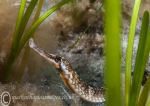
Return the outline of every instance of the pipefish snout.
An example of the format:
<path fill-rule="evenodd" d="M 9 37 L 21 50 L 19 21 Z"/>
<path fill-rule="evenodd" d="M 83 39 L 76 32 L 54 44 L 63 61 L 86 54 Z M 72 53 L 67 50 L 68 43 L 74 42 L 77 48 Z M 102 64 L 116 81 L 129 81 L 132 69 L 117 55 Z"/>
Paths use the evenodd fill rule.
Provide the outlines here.
<path fill-rule="evenodd" d="M 90 102 L 104 102 L 105 100 L 104 95 L 104 91 L 103 87 L 97 88 L 91 86 L 86 84 L 86 83 L 81 80 L 80 79 L 78 75 L 73 69 L 71 65 L 68 60 L 63 57 L 52 54 L 51 54 L 40 48 L 34 43 L 33 39 L 30 39 L 29 42 L 29 46 L 40 55 L 43 57 L 50 63 L 59 71 L 60 75 L 61 78 L 67 87 L 73 92 L 77 94 L 83 99 Z"/>

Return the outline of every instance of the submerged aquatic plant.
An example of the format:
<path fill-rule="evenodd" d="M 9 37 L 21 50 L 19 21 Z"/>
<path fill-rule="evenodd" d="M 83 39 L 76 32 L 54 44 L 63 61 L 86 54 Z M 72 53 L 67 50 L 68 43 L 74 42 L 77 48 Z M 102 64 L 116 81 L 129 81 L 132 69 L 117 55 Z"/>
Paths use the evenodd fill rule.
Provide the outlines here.
<path fill-rule="evenodd" d="M 137 105 L 138 100 L 139 96 L 142 83 L 142 80 L 146 66 L 147 61 L 149 56 L 150 46 L 150 27 L 148 27 L 149 23 L 149 16 L 148 12 L 145 12 L 143 17 L 141 29 L 139 41 L 138 49 L 137 51 L 135 64 L 134 68 L 134 72 L 132 80 L 131 90 L 130 91 L 129 102 L 129 106 L 133 106 Z"/>
<path fill-rule="evenodd" d="M 121 66 L 120 68 L 121 62 L 121 35 L 120 37 L 121 29 L 120 30 L 121 22 L 121 14 L 120 0 L 114 0 L 113 2 L 109 0 L 105 0 L 105 7 L 106 11 L 105 16 L 105 28 L 106 42 L 105 46 L 106 54 L 106 62 L 104 74 L 105 75 L 106 95 L 106 105 L 109 106 L 121 106 L 122 102 L 121 95 L 121 76 L 120 78 L 121 72 Z"/>
<path fill-rule="evenodd" d="M 128 44 L 126 54 L 126 64 L 125 79 L 125 102 L 126 106 L 128 106 L 129 98 L 130 94 L 129 96 L 131 85 L 131 73 L 132 67 L 131 69 L 132 65 L 132 54 L 133 48 L 134 38 L 136 27 L 136 25 L 138 17 L 138 13 L 140 6 L 141 0 L 135 0 L 133 11 L 132 16 L 130 27 L 129 33 Z"/>
<path fill-rule="evenodd" d="M 121 43 L 120 29 L 121 23 L 121 15 L 120 0 L 114 0 L 112 5 L 112 1 L 108 0 L 105 0 L 105 7 L 106 11 L 105 16 L 105 24 L 106 44 L 105 48 L 106 52 L 106 61 L 105 72 L 106 96 L 106 105 L 111 106 L 119 106 L 123 105 L 128 106 L 145 106 L 147 101 L 147 106 L 149 106 L 150 104 L 148 104 L 150 100 L 148 99 L 150 90 L 150 78 L 147 80 L 141 94 L 140 92 L 142 85 L 142 80 L 147 61 L 148 61 L 149 54 L 150 50 L 150 32 L 149 19 L 149 15 L 148 11 L 144 12 L 141 29 L 137 53 L 135 63 L 133 77 L 131 80 L 132 64 L 132 54 L 133 48 L 134 38 L 136 27 L 138 17 L 139 7 L 140 9 L 141 0 L 135 0 L 134 7 L 132 15 L 131 23 L 129 33 L 128 44 L 126 54 L 126 62 L 125 67 L 126 65 L 125 78 L 125 91 L 121 93 L 121 67 L 120 69 L 121 61 L 120 59 L 121 55 L 121 51 L 120 47 Z"/>
<path fill-rule="evenodd" d="M 31 1 L 27 9 L 25 9 L 26 4 L 26 0 L 21 0 L 20 11 L 19 9 L 18 17 L 16 23 L 15 31 L 13 37 L 12 45 L 10 53 L 7 61 L 4 68 L 4 81 L 6 81 L 10 80 L 11 77 L 12 67 L 17 58 L 21 52 L 23 48 L 28 41 L 30 37 L 32 37 L 33 34 L 42 22 L 50 15 L 61 7 L 65 4 L 69 3 L 69 2 L 73 0 L 63 0 L 58 3 L 57 4 L 53 6 L 49 9 L 43 14 L 38 18 L 34 18 L 33 22 L 25 32 L 25 28 L 27 27 L 27 24 L 33 12 L 34 8 L 35 8 L 38 1 L 41 2 L 38 0 L 31 0 Z M 38 16 L 40 13 L 41 4 L 40 6 L 39 4 L 38 8 L 39 10 L 36 15 Z"/>

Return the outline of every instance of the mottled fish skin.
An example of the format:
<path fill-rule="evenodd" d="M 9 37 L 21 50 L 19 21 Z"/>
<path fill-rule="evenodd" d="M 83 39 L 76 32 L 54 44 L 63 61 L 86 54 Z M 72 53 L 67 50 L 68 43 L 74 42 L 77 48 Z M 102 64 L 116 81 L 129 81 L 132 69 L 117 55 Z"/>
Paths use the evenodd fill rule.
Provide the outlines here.
<path fill-rule="evenodd" d="M 33 39 L 30 39 L 29 44 L 30 48 L 31 48 L 35 51 L 40 55 L 46 59 L 49 63 L 53 64 L 58 71 L 59 71 L 60 75 L 60 76 L 64 82 L 66 86 L 70 89 L 75 93 L 77 94 L 83 99 L 90 102 L 96 102 L 100 103 L 105 101 L 104 95 L 104 91 L 103 87 L 99 88 L 95 88 L 88 85 L 81 80 L 80 79 L 78 75 L 73 69 L 71 65 L 68 60 L 63 57 L 58 56 L 53 54 L 49 54 L 49 53 L 45 51 L 40 48 L 39 49 L 35 43 L 34 43 Z"/>

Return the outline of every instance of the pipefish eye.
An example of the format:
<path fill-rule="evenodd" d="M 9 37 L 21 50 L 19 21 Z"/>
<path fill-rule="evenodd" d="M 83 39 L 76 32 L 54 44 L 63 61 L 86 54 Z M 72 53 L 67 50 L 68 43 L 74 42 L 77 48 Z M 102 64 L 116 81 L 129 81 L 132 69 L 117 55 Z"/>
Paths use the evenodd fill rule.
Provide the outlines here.
<path fill-rule="evenodd" d="M 59 63 L 61 62 L 61 57 L 60 56 L 56 56 L 55 59 L 56 62 Z"/>

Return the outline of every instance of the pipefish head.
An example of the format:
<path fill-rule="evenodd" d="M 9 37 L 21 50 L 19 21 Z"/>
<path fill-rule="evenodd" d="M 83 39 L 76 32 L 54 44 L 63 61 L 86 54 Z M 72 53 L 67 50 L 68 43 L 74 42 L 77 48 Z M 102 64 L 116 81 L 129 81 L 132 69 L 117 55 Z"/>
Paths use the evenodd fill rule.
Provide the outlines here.
<path fill-rule="evenodd" d="M 65 74 L 68 74 L 71 67 L 71 66 L 68 60 L 63 57 L 62 57 L 55 55 L 51 55 L 53 54 L 49 55 L 49 60 L 55 67 L 57 69 L 61 72 Z"/>
<path fill-rule="evenodd" d="M 67 60 L 63 57 L 48 53 L 48 52 L 40 48 L 35 44 L 33 39 L 32 38 L 29 40 L 29 44 L 30 48 L 31 48 L 35 51 L 40 55 L 43 57 L 57 69 L 65 74 L 67 74 L 67 73 L 71 66 L 69 62 L 67 61 L 69 60 Z"/>
<path fill-rule="evenodd" d="M 60 65 L 61 63 L 62 57 L 56 55 L 50 54 L 48 54 L 48 59 L 49 63 L 53 64 L 56 69 L 60 69 Z"/>

